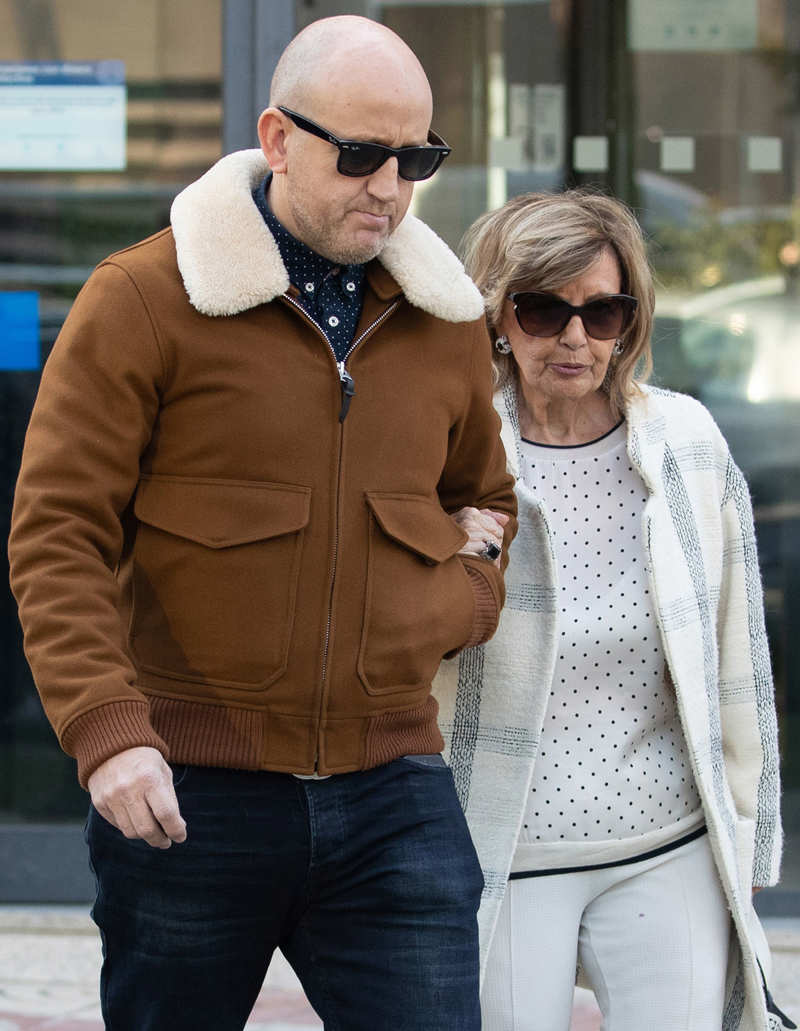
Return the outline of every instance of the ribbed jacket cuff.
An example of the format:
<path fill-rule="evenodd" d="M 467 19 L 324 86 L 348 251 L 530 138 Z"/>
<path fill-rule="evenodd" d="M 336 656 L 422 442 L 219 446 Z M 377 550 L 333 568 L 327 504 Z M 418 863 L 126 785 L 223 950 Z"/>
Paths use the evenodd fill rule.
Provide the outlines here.
<path fill-rule="evenodd" d="M 150 723 L 148 703 L 143 701 L 121 700 L 92 709 L 70 723 L 61 736 L 61 745 L 64 751 L 76 758 L 78 766 L 78 778 L 82 787 L 86 788 L 89 776 L 106 760 L 127 749 L 135 747 L 151 747 L 157 749 L 167 758 L 169 750 L 165 742 L 153 729 Z"/>
<path fill-rule="evenodd" d="M 471 647 L 485 642 L 493 635 L 498 623 L 502 601 L 498 596 L 495 586 L 482 570 L 471 564 L 465 562 L 464 566 L 470 581 L 475 600 L 475 610 L 472 633 L 464 647 Z"/>

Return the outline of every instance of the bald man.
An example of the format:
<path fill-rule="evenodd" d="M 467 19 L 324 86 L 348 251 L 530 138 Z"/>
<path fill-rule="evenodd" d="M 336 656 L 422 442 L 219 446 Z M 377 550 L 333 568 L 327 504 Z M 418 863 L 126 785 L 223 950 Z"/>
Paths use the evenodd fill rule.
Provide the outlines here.
<path fill-rule="evenodd" d="M 431 130 L 432 95 L 419 61 L 398 37 L 372 20 L 342 16 L 314 23 L 293 41 L 279 62 L 258 131 L 261 148 L 228 155 L 174 200 L 170 228 L 103 261 L 82 290 L 47 363 L 28 435 L 17 492 L 10 552 L 27 653 L 46 711 L 92 800 L 86 835 L 98 889 L 93 914 L 103 936 L 102 1008 L 107 1027 L 117 1031 L 232 1031 L 244 1027 L 276 946 L 286 954 L 327 1029 L 466 1031 L 479 1028 L 476 912 L 483 881 L 442 749 L 430 684 L 441 657 L 484 641 L 494 632 L 503 598 L 502 564 L 514 527 L 514 497 L 491 403 L 490 349 L 479 295 L 448 248 L 408 211 L 415 182 L 432 176 L 450 150 Z"/>

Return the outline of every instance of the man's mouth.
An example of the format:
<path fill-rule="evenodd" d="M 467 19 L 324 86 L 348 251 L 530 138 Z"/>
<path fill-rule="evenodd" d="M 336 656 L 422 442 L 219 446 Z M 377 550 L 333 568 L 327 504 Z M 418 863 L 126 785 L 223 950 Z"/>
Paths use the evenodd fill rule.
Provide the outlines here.
<path fill-rule="evenodd" d="M 386 225 L 389 221 L 389 217 L 388 213 L 378 213 L 361 210 L 353 212 L 368 222 L 371 222 L 377 225 Z"/>

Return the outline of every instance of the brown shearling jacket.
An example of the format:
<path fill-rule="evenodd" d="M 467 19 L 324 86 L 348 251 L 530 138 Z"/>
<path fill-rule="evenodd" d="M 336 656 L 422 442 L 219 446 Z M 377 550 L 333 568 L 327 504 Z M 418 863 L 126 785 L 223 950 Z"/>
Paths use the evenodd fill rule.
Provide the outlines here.
<path fill-rule="evenodd" d="M 484 559 L 456 556 L 466 537 L 447 514 L 467 504 L 515 514 L 515 499 L 491 399 L 490 349 L 479 296 L 453 255 L 427 227 L 408 215 L 367 271 L 364 310 L 346 366 L 356 391 L 342 420 L 342 373 L 319 327 L 299 308 L 275 244 L 249 193 L 267 170 L 259 151 L 228 155 L 174 201 L 171 228 L 109 258 L 93 273 L 74 305 L 45 368 L 27 437 L 16 495 L 9 552 L 27 653 L 46 711 L 65 750 L 77 758 L 81 783 L 106 759 L 128 747 L 153 745 L 173 762 L 323 774 L 368 768 L 407 753 L 441 750 L 430 684 L 442 656 L 492 635 L 503 599 L 502 573 Z"/>

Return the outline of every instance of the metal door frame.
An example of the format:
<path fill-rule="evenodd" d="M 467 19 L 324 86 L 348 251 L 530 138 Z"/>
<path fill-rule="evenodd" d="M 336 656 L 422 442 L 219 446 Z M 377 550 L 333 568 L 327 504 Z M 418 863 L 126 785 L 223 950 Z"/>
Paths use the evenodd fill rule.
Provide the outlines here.
<path fill-rule="evenodd" d="M 256 123 L 261 111 L 268 106 L 269 84 L 279 56 L 295 33 L 295 0 L 225 0 L 223 14 L 223 153 L 257 146 Z"/>

